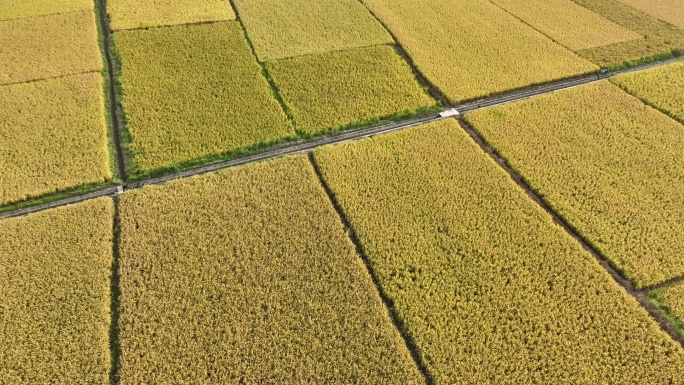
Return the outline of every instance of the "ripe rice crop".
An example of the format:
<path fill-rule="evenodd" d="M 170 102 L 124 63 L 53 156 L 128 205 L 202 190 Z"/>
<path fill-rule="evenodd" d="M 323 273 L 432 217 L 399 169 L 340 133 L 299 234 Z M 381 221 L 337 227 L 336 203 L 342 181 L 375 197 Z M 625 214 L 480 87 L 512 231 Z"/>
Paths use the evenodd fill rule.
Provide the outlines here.
<path fill-rule="evenodd" d="M 122 62 L 120 80 L 123 92 L 122 103 L 126 120 L 126 127 L 132 138 L 130 148 L 135 163 L 133 173 L 143 173 L 189 161 L 218 155 L 278 140 L 295 134 L 263 75 L 237 22 L 223 22 L 214 24 L 158 28 L 147 30 L 122 31 L 115 33 L 114 40 Z"/>
<path fill-rule="evenodd" d="M 684 30 L 659 20 L 616 0 L 572 0 L 576 3 L 622 26 L 643 36 L 645 38 L 579 51 L 579 55 L 603 67 L 619 65 L 625 62 L 637 61 L 642 58 L 649 57 L 684 49 Z"/>
<path fill-rule="evenodd" d="M 417 82 L 410 68 L 391 46 L 375 46 L 318 55 L 309 55 L 267 63 L 267 68 L 294 118 L 298 132 L 305 134 L 313 134 L 336 128 L 398 114 L 406 114 L 414 111 L 435 107 L 436 103 Z"/>
<path fill-rule="evenodd" d="M 522 20 L 564 46 L 574 51 L 622 42 L 641 38 L 642 36 L 610 21 L 578 5 L 570 0 L 491 0 L 495 3 Z"/>
<path fill-rule="evenodd" d="M 587 240 L 640 288 L 656 284 L 684 274 L 684 192 L 684 164 L 681 160 L 684 146 L 684 126 L 642 103 L 607 81 L 513 104 L 479 111 L 466 115 L 467 119 L 531 186 L 536 191 Z"/>
<path fill-rule="evenodd" d="M 174 25 L 201 22 L 235 20 L 235 15 L 229 2 L 225 0 L 107 0 L 107 11 L 110 18 L 110 27 L 115 30 Z"/>
<path fill-rule="evenodd" d="M 264 0 L 234 0 L 235 5 L 259 59 L 265 61 L 308 54 L 321 53 L 358 47 L 393 43 L 393 39 L 377 20 L 356 0 L 282 0 L 278 1 Z"/>
<path fill-rule="evenodd" d="M 667 336 L 633 298 L 614 282 L 596 261 L 519 188 L 502 169 L 486 156 L 453 119 L 359 141 L 316 150 L 314 159 L 357 236 L 375 274 L 414 342 L 435 384 L 475 384 L 666 383 L 684 382 L 684 350 Z"/>
<path fill-rule="evenodd" d="M 328 384 L 419 384 L 423 381 L 401 337 L 393 325 L 370 277 L 305 156 L 298 155 L 125 193 L 120 200 L 121 234 L 120 283 L 121 384 L 158 383 L 262 383 L 285 384 L 305 383 Z"/>
<path fill-rule="evenodd" d="M 0 85 L 92 71 L 99 71 L 103 68 L 98 43 L 98 38 L 94 11 L 89 11 L 43 16 L 14 20 L 0 21 Z"/>
<path fill-rule="evenodd" d="M 598 68 L 518 20 L 487 0 L 453 1 L 443 0 L 362 0 L 393 33 L 422 73 L 453 103 L 553 80 L 596 71 Z"/>
<path fill-rule="evenodd" d="M 611 81 L 619 86 L 631 94 L 637 97 L 683 123 L 684 123 L 684 62 L 680 62 L 639 72 L 630 73 L 611 78 Z"/>
<path fill-rule="evenodd" d="M 110 321 L 110 277 L 112 262 L 112 221 L 114 210 L 111 199 L 102 198 L 95 200 L 43 212 L 25 217 L 0 221 L 0 347 L 0 383 L 16 385 L 27 384 L 108 384 L 110 364 L 109 331 Z"/>
<path fill-rule="evenodd" d="M 2 0 L 0 3 L 0 20 L 9 20 L 51 14 L 72 12 L 86 10 L 92 10 L 94 5 L 92 0 L 61 0 L 57 1 L 53 0 Z"/>
<path fill-rule="evenodd" d="M 97 72 L 28 83 L 0 87 L 0 205 L 14 202 L 83 185 L 108 181 L 113 177 L 109 163 L 109 154 L 101 75 Z"/>
<path fill-rule="evenodd" d="M 659 19 L 684 29 L 684 8 L 680 0 L 617 0 L 619 1 Z"/>
<path fill-rule="evenodd" d="M 683 325 L 684 325 L 684 283 L 680 283 L 661 290 L 657 295 L 656 298 L 661 305 Z M 684 330 L 680 331 L 684 332 Z"/>

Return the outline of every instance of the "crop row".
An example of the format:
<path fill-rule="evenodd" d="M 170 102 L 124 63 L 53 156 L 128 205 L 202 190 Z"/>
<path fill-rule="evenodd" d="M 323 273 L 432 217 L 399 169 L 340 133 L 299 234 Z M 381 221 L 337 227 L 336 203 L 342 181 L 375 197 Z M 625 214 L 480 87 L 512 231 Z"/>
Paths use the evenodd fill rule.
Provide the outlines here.
<path fill-rule="evenodd" d="M 0 3 L 0 149 L 0 206 L 52 193 L 110 181 L 114 176 L 110 167 L 103 81 L 101 74 L 103 62 L 98 45 L 98 32 L 92 1 L 64 1 L 58 2 L 36 1 L 18 2 L 13 0 Z"/>

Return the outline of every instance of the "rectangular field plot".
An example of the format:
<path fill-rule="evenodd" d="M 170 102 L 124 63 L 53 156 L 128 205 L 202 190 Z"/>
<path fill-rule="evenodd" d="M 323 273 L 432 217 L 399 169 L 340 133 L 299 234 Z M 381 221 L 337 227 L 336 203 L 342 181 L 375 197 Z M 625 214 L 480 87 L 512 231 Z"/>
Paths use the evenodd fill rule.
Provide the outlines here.
<path fill-rule="evenodd" d="M 571 0 L 493 0 L 493 2 L 553 39 L 553 40 L 574 51 L 622 42 L 641 38 L 642 36 L 610 21 L 578 5 Z"/>
<path fill-rule="evenodd" d="M 436 103 L 418 83 L 407 63 L 389 46 L 375 46 L 325 54 L 304 56 L 267 63 L 267 68 L 295 120 L 297 131 L 305 135 L 318 133 L 350 125 L 373 121 L 379 118 L 400 114 L 406 115 L 419 110 L 436 107 Z"/>
<path fill-rule="evenodd" d="M 121 384 L 157 383 L 336 384 L 421 384 L 422 380 L 401 337 L 394 327 L 373 283 L 306 157 L 301 155 L 234 169 L 123 194 L 120 202 L 121 232 L 120 282 L 121 288 Z"/>
<path fill-rule="evenodd" d="M 648 296 L 656 300 L 658 306 L 669 313 L 670 316 L 675 318 L 675 324 L 678 324 L 679 331 L 684 334 L 684 283 L 679 283 L 666 288 L 658 290 Z"/>
<path fill-rule="evenodd" d="M 123 91 L 122 103 L 126 120 L 126 128 L 133 139 L 130 145 L 133 161 L 133 174 L 173 167 L 177 165 L 257 146 L 294 135 L 294 131 L 280 105 L 273 96 L 269 85 L 253 55 L 237 21 L 211 24 L 116 32 L 114 38 L 122 63 L 120 80 Z"/>
<path fill-rule="evenodd" d="M 114 206 L 109 198 L 100 199 L 43 212 L 25 217 L 0 221 L 0 347 L 0 383 L 16 385 L 29 384 L 105 384 L 109 382 L 110 359 L 109 335 L 110 319 L 110 277 L 113 258 L 112 251 Z"/>
<path fill-rule="evenodd" d="M 0 86 L 0 206 L 38 196 L 88 184 L 101 183 L 113 179 L 110 166 L 101 74 L 90 73 L 15 85 Z"/>
<path fill-rule="evenodd" d="M 617 0 L 632 7 L 664 21 L 684 29 L 684 4 L 679 0 Z"/>
<path fill-rule="evenodd" d="M 53 0 L 2 0 L 0 3 L 0 20 L 7 20 L 59 13 L 65 13 L 86 10 L 93 10 L 95 3 L 91 0 L 61 0 L 57 1 Z"/>
<path fill-rule="evenodd" d="M 684 123 L 684 62 L 676 63 L 643 71 L 626 74 L 611 78 L 611 81 L 638 98 L 683 123 Z"/>
<path fill-rule="evenodd" d="M 684 274 L 684 161 L 684 126 L 639 101 L 607 81 L 517 103 L 467 114 L 466 118 L 484 137 L 568 223 L 639 287 L 649 286 Z"/>
<path fill-rule="evenodd" d="M 684 381 L 684 350 L 666 335 L 633 298 L 624 292 L 587 252 L 566 233 L 510 179 L 508 175 L 481 151 L 453 119 L 395 133 L 321 149 L 315 152 L 316 163 L 360 241 L 379 282 L 411 336 L 435 384 L 474 384 L 667 383 Z"/>
<path fill-rule="evenodd" d="M 384 22 L 406 50 L 422 73 L 453 103 L 485 96 L 490 94 L 596 71 L 597 67 L 524 24 L 487 0 L 454 1 L 438 0 L 362 0 L 366 5 Z"/>
<path fill-rule="evenodd" d="M 140 28 L 217 21 L 235 20 L 235 15 L 228 0 L 107 0 L 107 11 L 110 18 L 110 26 L 112 30 L 116 30 Z"/>
<path fill-rule="evenodd" d="M 611 21 L 643 36 L 644 38 L 622 42 L 605 46 L 586 49 L 578 52 L 579 55 L 603 67 L 607 67 L 635 61 L 648 57 L 670 53 L 671 51 L 684 49 L 684 29 L 680 28 L 657 19 L 641 11 L 631 7 L 617 0 L 573 0 L 574 2 Z"/>
<path fill-rule="evenodd" d="M 24 19 L 0 21 L 0 85 L 53 77 L 101 70 L 102 66 L 94 10 L 87 11 L 34 17 Z"/>
<path fill-rule="evenodd" d="M 393 43 L 391 36 L 375 18 L 356 0 L 281 0 L 277 1 L 267 0 L 235 0 L 235 5 L 260 60 L 265 61 L 308 54 L 321 53 L 365 46 Z"/>

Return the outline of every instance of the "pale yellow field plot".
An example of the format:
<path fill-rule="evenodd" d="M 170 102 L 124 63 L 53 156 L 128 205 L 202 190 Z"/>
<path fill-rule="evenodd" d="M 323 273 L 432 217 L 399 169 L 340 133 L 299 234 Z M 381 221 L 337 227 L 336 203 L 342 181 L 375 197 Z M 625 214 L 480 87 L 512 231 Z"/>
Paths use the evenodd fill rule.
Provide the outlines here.
<path fill-rule="evenodd" d="M 304 56 L 267 63 L 267 68 L 295 120 L 297 129 L 301 134 L 313 134 L 354 124 L 371 123 L 381 118 L 401 114 L 410 114 L 423 109 L 436 107 L 436 103 L 418 83 L 408 65 L 395 51 L 392 46 L 375 46 L 325 54 Z"/>
<path fill-rule="evenodd" d="M 684 123 L 684 62 L 680 62 L 639 72 L 630 73 L 611 78 L 611 81 L 619 86 L 631 94 L 639 98 L 683 123 Z"/>
<path fill-rule="evenodd" d="M 366 5 L 386 24 L 409 54 L 421 72 L 454 103 L 513 89 L 596 71 L 598 67 L 583 59 L 523 23 L 500 8 L 486 0 L 455 1 L 445 0 L 362 0 Z"/>
<path fill-rule="evenodd" d="M 144 30 L 122 31 L 115 33 L 114 40 L 122 62 L 120 81 L 123 89 L 122 103 L 127 123 L 126 127 L 132 138 L 130 147 L 134 164 L 131 171 L 136 174 L 218 156 L 247 148 L 252 148 L 294 135 L 294 131 L 280 105 L 273 96 L 269 85 L 253 55 L 238 22 L 223 22 L 212 24 L 159 28 Z"/>
<path fill-rule="evenodd" d="M 0 21 L 0 85 L 53 77 L 102 70 L 102 60 L 100 52 L 94 10 L 80 12 L 52 15 L 5 21 Z"/>
<path fill-rule="evenodd" d="M 358 47 L 392 43 L 392 37 L 358 0 L 235 0 L 235 5 L 249 37 L 260 60 L 265 61 L 308 54 L 321 53 Z"/>
<path fill-rule="evenodd" d="M 235 15 L 228 0 L 107 0 L 107 11 L 110 18 L 110 26 L 112 30 L 116 30 L 174 25 L 214 21 L 235 20 Z"/>
<path fill-rule="evenodd" d="M 664 289 L 657 294 L 656 298 L 664 308 L 682 324 L 684 324 L 684 283 L 680 283 Z"/>
<path fill-rule="evenodd" d="M 120 340 L 121 344 L 121 384 L 159 383 L 334 384 L 422 384 L 422 379 L 400 335 L 394 327 L 374 285 L 306 156 L 299 155 L 123 194 L 120 202 L 121 234 L 120 282 L 121 290 Z"/>
<path fill-rule="evenodd" d="M 9 20 L 51 14 L 64 13 L 94 9 L 94 2 L 91 0 L 61 0 L 57 1 L 53 0 L 0 0 L 0 20 Z"/>
<path fill-rule="evenodd" d="M 582 7 L 570 0 L 490 0 L 560 44 L 574 51 L 602 46 L 642 38 L 640 34 L 629 30 L 600 16 Z"/>
<path fill-rule="evenodd" d="M 517 103 L 467 114 L 466 118 L 559 214 L 599 251 L 640 288 L 656 284 L 684 274 L 684 161 L 684 126 L 639 101 L 607 81 Z"/>
<path fill-rule="evenodd" d="M 453 119 L 421 127 L 317 150 L 314 157 L 325 179 L 359 239 L 378 280 L 413 340 L 435 384 L 524 384 L 676 383 L 684 381 L 684 350 L 667 335 L 639 304 L 612 280 L 602 267 L 537 205 L 467 135 Z"/>
<path fill-rule="evenodd" d="M 98 72 L 61 78 L 0 87 L 0 205 L 88 184 L 105 182 L 113 178 L 109 163 L 109 154 L 101 76 Z"/>
<path fill-rule="evenodd" d="M 31 384 L 109 384 L 110 356 L 109 337 L 110 315 L 110 278 L 113 259 L 112 251 L 114 206 L 110 198 L 100 199 L 47 211 L 25 217 L 0 221 L 0 347 L 0 383 L 16 385 Z"/>
<path fill-rule="evenodd" d="M 617 0 L 619 1 L 659 19 L 665 21 L 681 28 L 684 28 L 684 5 L 681 0 Z"/>

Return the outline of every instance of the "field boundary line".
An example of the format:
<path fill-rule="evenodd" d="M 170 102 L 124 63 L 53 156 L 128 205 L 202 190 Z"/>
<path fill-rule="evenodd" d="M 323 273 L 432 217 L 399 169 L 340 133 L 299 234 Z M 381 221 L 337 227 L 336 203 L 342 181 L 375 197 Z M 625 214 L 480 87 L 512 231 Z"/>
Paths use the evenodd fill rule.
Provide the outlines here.
<path fill-rule="evenodd" d="M 684 283 L 684 276 L 679 276 L 681 277 L 676 277 L 657 284 L 645 287 L 641 290 L 644 294 L 650 293 L 650 292 L 667 288 L 671 286 L 679 284 Z"/>
<path fill-rule="evenodd" d="M 120 295 L 121 297 L 120 283 L 119 262 L 120 258 L 121 228 L 119 200 L 116 196 L 113 200 L 114 205 L 112 255 L 113 256 L 111 268 L 110 293 L 110 323 L 109 334 L 110 356 L 110 368 L 109 377 L 111 385 L 115 385 L 119 384 L 119 374 L 121 350 L 119 336 L 120 327 L 119 323 L 120 311 Z"/>
<path fill-rule="evenodd" d="M 444 119 L 441 114 L 448 113 L 452 110 L 452 106 L 445 106 L 442 110 L 433 114 L 402 120 L 386 122 L 364 128 L 337 132 L 270 146 L 249 155 L 237 157 L 233 159 L 211 163 L 181 171 L 124 183 L 110 188 L 38 205 L 25 207 L 0 213 L 0 219 L 20 216 L 48 209 L 88 200 L 103 196 L 113 196 L 117 194 L 117 189 L 124 191 L 136 189 L 149 185 L 161 184 L 172 180 L 181 179 L 229 168 L 266 160 L 286 155 L 298 153 L 305 153 L 322 146 L 363 139 L 369 137 L 410 128 L 422 124 L 429 123 Z M 519 89 L 463 103 L 453 106 L 459 113 L 470 112 L 482 109 L 516 102 L 538 96 L 573 88 L 592 83 L 625 73 L 636 72 L 677 62 L 684 61 L 684 55 L 665 60 L 646 64 L 636 67 L 607 73 L 587 75 Z"/>
<path fill-rule="evenodd" d="M 109 80 L 109 88 L 108 92 L 110 100 L 109 106 L 112 126 L 115 146 L 117 153 L 116 155 L 119 174 L 120 178 L 125 182 L 127 178 L 125 163 L 125 155 L 122 143 L 122 128 L 123 124 L 119 110 L 119 100 L 116 93 L 117 76 L 111 52 L 111 39 L 112 33 L 110 28 L 106 11 L 106 0 L 96 0 L 97 4 L 97 11 L 102 31 L 103 47 Z"/>
<path fill-rule="evenodd" d="M 371 262 L 366 253 L 355 231 L 336 198 L 333 192 L 325 180 L 315 159 L 311 151 L 308 155 L 309 162 L 314 171 L 320 185 L 325 192 L 329 201 L 344 227 L 345 232 L 353 244 L 358 258 L 361 259 L 380 297 L 394 327 L 401 337 L 412 358 L 414 363 L 424 379 L 427 385 L 434 385 L 434 381 L 421 357 L 416 343 L 407 333 L 404 323 L 399 316 L 394 307 L 392 299 L 386 294 L 381 285 L 378 277 L 373 270 Z"/>
<path fill-rule="evenodd" d="M 670 337 L 684 348 L 684 335 L 680 334 L 676 328 L 647 297 L 647 291 L 638 289 L 613 266 L 611 262 L 600 253 L 561 216 L 544 200 L 538 195 L 534 191 L 524 178 L 513 169 L 505 158 L 499 155 L 489 143 L 472 127 L 464 119 L 460 117 L 456 119 L 461 127 L 471 138 L 498 166 L 502 168 L 517 185 L 524 191 L 526 195 L 548 214 L 556 224 L 581 245 L 583 249 L 590 253 L 602 268 L 613 278 L 614 282 L 624 290 L 638 302 Z"/>
<path fill-rule="evenodd" d="M 100 73 L 102 70 L 87 70 L 87 71 L 58 75 L 41 78 L 34 79 L 22 81 L 7 83 L 0 83 L 0 87 L 12 86 L 25 84 L 29 84 L 44 81 L 54 80 L 66 78 L 73 76 L 77 76 L 82 75 L 94 73 Z"/>

